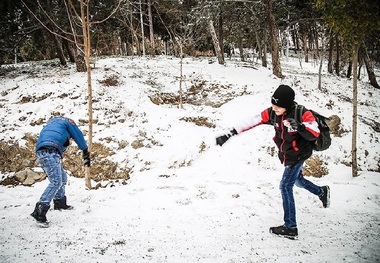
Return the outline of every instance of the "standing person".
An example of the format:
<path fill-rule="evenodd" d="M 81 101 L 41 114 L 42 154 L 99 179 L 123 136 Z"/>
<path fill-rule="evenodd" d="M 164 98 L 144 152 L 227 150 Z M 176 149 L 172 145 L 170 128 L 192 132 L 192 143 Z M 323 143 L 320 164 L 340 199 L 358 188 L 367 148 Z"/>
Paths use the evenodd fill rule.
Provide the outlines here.
<path fill-rule="evenodd" d="M 274 141 L 278 148 L 278 156 L 281 162 L 285 167 L 280 184 L 280 188 L 283 202 L 284 220 L 284 224 L 276 227 L 270 227 L 270 233 L 292 239 L 298 239 L 298 232 L 296 218 L 296 212 L 293 191 L 294 185 L 307 190 L 317 196 L 322 202 L 323 207 L 328 208 L 330 201 L 330 191 L 329 186 L 318 186 L 303 177 L 302 170 L 303 162 L 312 155 L 312 142 L 316 140 L 320 133 L 316 120 L 312 113 L 304 108 L 301 122 L 295 121 L 295 108 L 296 102 L 294 101 L 295 95 L 293 89 L 286 85 L 280 85 L 275 91 L 271 99 L 272 106 L 266 109 L 259 114 L 236 126 L 228 133 L 216 138 L 216 144 L 222 146 L 229 138 L 262 124 L 269 124 L 274 126 L 275 130 L 275 134 Z M 273 110 L 275 113 L 275 123 L 271 122 L 270 117 Z"/>
<path fill-rule="evenodd" d="M 67 182 L 67 175 L 62 165 L 62 157 L 65 150 L 70 144 L 70 139 L 72 138 L 83 152 L 84 165 L 90 167 L 90 156 L 86 142 L 82 133 L 73 120 L 63 117 L 54 117 L 47 122 L 40 134 L 36 144 L 36 155 L 43 169 L 47 176 L 50 183 L 42 194 L 39 201 L 37 202 L 34 210 L 31 215 L 43 226 L 49 227 L 49 222 L 47 221 L 46 214 L 49 210 L 51 201 L 53 200 L 54 206 L 54 210 L 70 210 L 74 207 L 67 205 L 67 201 L 65 193 L 65 186 Z"/>

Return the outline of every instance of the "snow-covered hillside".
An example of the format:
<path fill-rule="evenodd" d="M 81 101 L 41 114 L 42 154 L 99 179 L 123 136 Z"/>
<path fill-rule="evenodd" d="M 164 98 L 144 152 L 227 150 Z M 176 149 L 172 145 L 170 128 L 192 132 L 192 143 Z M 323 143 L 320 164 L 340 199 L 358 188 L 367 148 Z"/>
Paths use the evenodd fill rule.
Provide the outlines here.
<path fill-rule="evenodd" d="M 84 179 L 70 177 L 67 192 L 68 201 L 76 210 L 59 212 L 51 210 L 46 214 L 52 225 L 49 229 L 37 228 L 33 219 L 29 216 L 47 184 L 47 180 L 31 186 L 0 186 L 0 262 L 312 262 L 380 262 L 380 195 L 379 92 L 364 81 L 359 82 L 359 106 L 358 149 L 359 177 L 352 179 L 351 172 L 352 81 L 323 73 L 323 91 L 317 90 L 318 66 L 311 63 L 300 68 L 298 59 L 282 61 L 284 80 L 274 77 L 269 69 L 254 63 L 244 63 L 230 60 L 223 66 L 210 59 L 184 59 L 182 88 L 185 94 L 183 109 L 174 104 L 179 88 L 180 67 L 178 58 L 158 57 L 153 59 L 143 58 L 103 58 L 96 62 L 96 68 L 92 70 L 95 126 L 93 141 L 111 149 L 114 154 L 104 158 L 118 165 L 119 169 L 130 169 L 130 177 L 126 185 L 114 180 L 110 186 L 96 190 L 85 190 Z M 329 185 L 331 189 L 331 207 L 324 210 L 318 198 L 301 189 L 295 189 L 299 235 L 298 242 L 269 235 L 268 228 L 282 223 L 282 201 L 278 187 L 283 167 L 278 161 L 272 140 L 273 127 L 260 126 L 233 138 L 222 147 L 215 146 L 215 138 L 241 120 L 270 106 L 270 97 L 277 86 L 282 83 L 292 86 L 296 93 L 296 101 L 327 116 L 338 115 L 341 120 L 340 137 L 334 137 L 330 149 L 316 154 L 323 162 L 329 173 L 325 177 L 309 179 L 319 185 Z M 0 79 L 1 95 L 0 99 L 1 141 L 26 145 L 25 134 L 37 135 L 47 119 L 54 115 L 63 115 L 75 119 L 83 131 L 87 132 L 87 86 L 85 73 L 76 73 L 74 65 L 67 68 L 51 67 L 52 62 L 15 65 L 15 69 Z M 2 179 L 13 175 L 2 172 Z"/>

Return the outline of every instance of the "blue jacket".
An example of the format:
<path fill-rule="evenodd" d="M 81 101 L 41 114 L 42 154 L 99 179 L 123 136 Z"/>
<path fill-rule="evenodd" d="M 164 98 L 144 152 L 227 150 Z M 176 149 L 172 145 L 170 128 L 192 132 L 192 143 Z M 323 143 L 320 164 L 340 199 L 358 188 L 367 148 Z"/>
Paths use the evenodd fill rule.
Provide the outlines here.
<path fill-rule="evenodd" d="M 74 140 L 78 146 L 82 151 L 88 149 L 87 144 L 82 133 L 77 126 L 74 121 L 68 118 L 64 117 L 54 117 L 48 121 L 42 130 L 37 141 L 36 146 L 36 151 L 43 147 L 52 147 L 57 148 L 61 156 L 68 146 L 70 138 L 74 139 Z"/>

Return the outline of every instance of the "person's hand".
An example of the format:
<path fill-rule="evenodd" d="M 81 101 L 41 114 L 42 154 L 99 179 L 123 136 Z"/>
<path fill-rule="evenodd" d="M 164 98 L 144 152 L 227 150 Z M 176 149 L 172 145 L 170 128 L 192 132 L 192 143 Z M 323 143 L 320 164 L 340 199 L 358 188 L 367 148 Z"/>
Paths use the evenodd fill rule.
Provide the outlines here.
<path fill-rule="evenodd" d="M 237 134 L 237 131 L 234 129 L 230 131 L 230 132 L 216 138 L 216 144 L 220 146 L 222 146 L 228 139 Z"/>
<path fill-rule="evenodd" d="M 88 149 L 84 149 L 86 150 L 83 150 L 83 157 L 84 165 L 88 167 L 90 167 L 91 163 L 90 156 L 90 152 L 89 154 Z"/>
<path fill-rule="evenodd" d="M 294 119 L 293 118 L 289 118 L 285 120 L 284 121 L 284 126 L 289 127 L 287 128 L 292 128 L 293 130 L 302 131 L 305 129 L 305 128 L 304 124 L 298 122 Z"/>

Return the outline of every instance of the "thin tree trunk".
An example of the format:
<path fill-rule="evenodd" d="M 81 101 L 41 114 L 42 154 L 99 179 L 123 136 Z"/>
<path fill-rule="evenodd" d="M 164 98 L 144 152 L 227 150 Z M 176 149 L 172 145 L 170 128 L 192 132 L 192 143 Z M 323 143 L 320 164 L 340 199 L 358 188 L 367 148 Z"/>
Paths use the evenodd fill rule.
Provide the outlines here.
<path fill-rule="evenodd" d="M 340 71 L 340 46 L 339 39 L 337 36 L 336 41 L 336 56 L 335 67 L 335 71 L 336 75 L 338 75 L 339 77 Z"/>
<path fill-rule="evenodd" d="M 262 42 L 258 35 L 257 29 L 256 31 L 255 29 L 256 43 L 257 41 L 258 50 L 258 54 L 257 58 L 263 59 L 262 58 Z"/>
<path fill-rule="evenodd" d="M 333 72 L 333 61 L 332 63 L 333 59 L 334 41 L 334 39 L 332 32 L 330 35 L 329 47 L 329 51 L 328 66 L 328 71 L 331 75 Z"/>
<path fill-rule="evenodd" d="M 305 63 L 308 63 L 309 62 L 308 49 L 308 44 L 307 35 L 304 31 L 304 33 L 302 37 L 303 47 L 303 51 L 304 55 Z"/>
<path fill-rule="evenodd" d="M 180 74 L 179 91 L 179 109 L 183 109 L 183 92 L 182 88 L 183 78 L 183 56 L 184 58 L 183 51 L 183 44 L 182 39 L 179 40 L 180 54 Z"/>
<path fill-rule="evenodd" d="M 223 25 L 223 19 L 222 14 L 219 15 L 218 28 L 218 40 L 220 48 L 223 61 L 225 60 L 224 55 L 224 42 Z"/>
<path fill-rule="evenodd" d="M 316 54 L 317 57 L 320 57 L 319 48 L 319 40 L 318 31 L 314 26 L 313 28 L 313 37 L 315 42 Z M 323 46 L 323 43 L 322 44 Z"/>
<path fill-rule="evenodd" d="M 359 47 L 358 45 L 355 49 L 353 56 L 353 101 L 352 130 L 352 173 L 353 177 L 357 177 L 358 175 L 357 151 L 357 108 L 358 104 L 357 95 L 358 94 L 357 89 L 357 79 L 358 57 L 358 53 Z"/>
<path fill-rule="evenodd" d="M 321 92 L 322 90 L 322 72 L 324 57 L 325 50 L 323 49 L 325 48 L 324 45 L 324 39 L 322 39 L 321 42 L 322 43 L 320 55 L 320 62 L 318 76 L 318 88 Z"/>
<path fill-rule="evenodd" d="M 143 0 L 139 0 L 139 4 L 140 18 L 141 32 L 142 44 L 142 48 L 143 54 L 142 54 L 145 58 L 145 42 L 144 25 L 142 9 L 142 5 L 141 1 Z"/>
<path fill-rule="evenodd" d="M 297 29 L 296 31 L 293 27 L 292 33 L 293 37 L 292 36 L 295 48 L 295 54 L 296 52 L 297 54 L 300 49 L 299 40 Z"/>
<path fill-rule="evenodd" d="M 90 29 L 89 8 L 89 0 L 85 0 L 85 2 L 81 0 L 81 15 L 83 35 L 84 48 L 85 56 L 84 55 L 87 69 L 88 103 L 89 126 L 88 139 L 88 150 L 91 155 L 92 147 L 92 123 L 93 119 L 92 114 L 92 93 L 91 76 L 90 57 L 91 51 L 90 32 L 89 27 Z M 86 166 L 85 169 L 85 184 L 88 189 L 92 189 L 91 184 L 91 179 L 90 168 Z"/>
<path fill-rule="evenodd" d="M 209 27 L 210 33 L 212 37 L 214 47 L 215 51 L 218 61 L 219 64 L 223 65 L 224 63 L 224 58 L 222 52 L 220 48 L 220 46 L 217 35 L 216 34 L 215 28 L 212 20 L 209 20 Z"/>
<path fill-rule="evenodd" d="M 56 44 L 57 50 L 56 48 L 57 55 L 60 61 L 60 63 L 62 66 L 66 66 L 67 64 L 67 62 L 65 58 L 63 50 L 62 45 L 57 35 L 53 35 L 55 46 Z"/>
<path fill-rule="evenodd" d="M 240 57 L 242 62 L 246 61 L 245 60 L 244 51 L 242 42 L 242 38 L 240 35 L 238 38 L 237 36 L 237 41 Z"/>
<path fill-rule="evenodd" d="M 64 38 L 62 40 L 63 42 L 63 46 L 64 48 L 67 52 L 69 57 L 69 61 L 72 63 L 76 62 L 75 61 L 75 55 L 74 50 L 72 46 L 72 43 L 68 43 L 70 42 L 68 41 Z"/>
<path fill-rule="evenodd" d="M 273 14 L 272 7 L 272 0 L 264 0 L 267 17 L 268 21 L 270 36 L 272 51 L 272 64 L 273 68 L 272 70 L 274 75 L 280 78 L 282 78 L 283 77 L 281 67 L 279 53 L 279 46 L 277 34 L 277 28 L 275 18 Z"/>
<path fill-rule="evenodd" d="M 352 73 L 352 69 L 353 65 L 351 64 L 354 62 L 350 61 L 349 60 L 346 76 L 348 78 L 350 78 Z"/>
<path fill-rule="evenodd" d="M 153 25 L 152 8 L 152 0 L 148 0 L 148 8 L 149 26 L 150 37 L 151 51 L 151 55 L 155 55 L 155 45 L 154 36 Z"/>
<path fill-rule="evenodd" d="M 267 67 L 268 66 L 267 59 L 267 32 L 268 31 L 264 30 L 264 38 L 263 42 L 264 44 L 262 56 L 262 65 L 263 67 Z"/>

